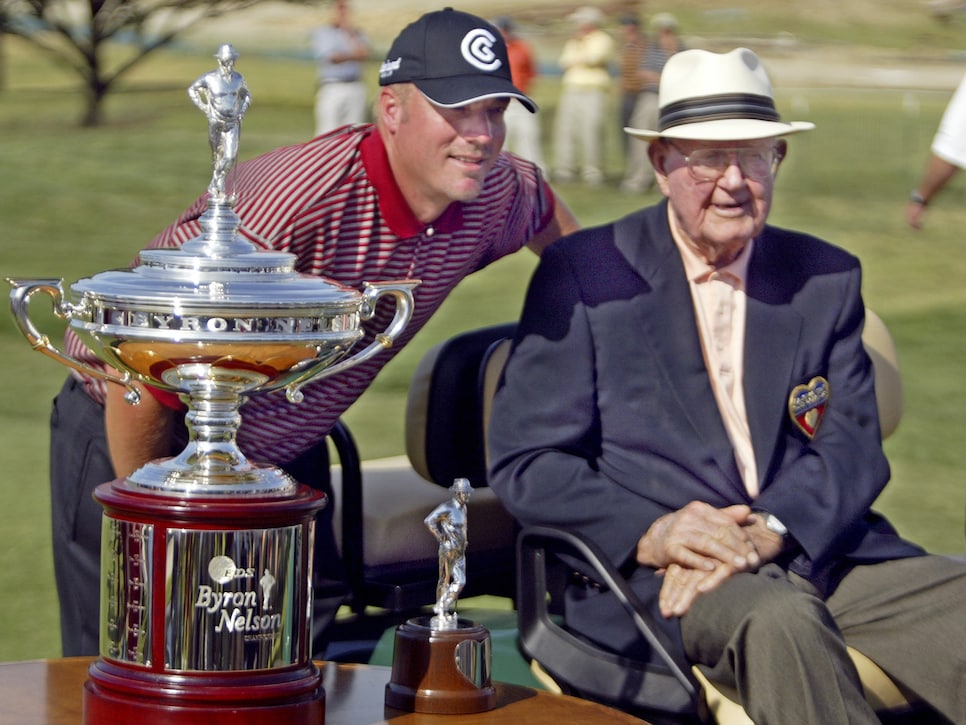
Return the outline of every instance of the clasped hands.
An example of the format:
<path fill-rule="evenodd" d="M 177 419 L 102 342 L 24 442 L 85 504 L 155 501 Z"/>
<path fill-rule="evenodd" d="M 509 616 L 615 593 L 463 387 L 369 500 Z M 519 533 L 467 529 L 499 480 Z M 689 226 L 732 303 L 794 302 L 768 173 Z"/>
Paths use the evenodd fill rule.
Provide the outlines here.
<path fill-rule="evenodd" d="M 768 530 L 762 517 L 756 514 L 746 505 L 734 505 L 719 509 L 702 502 L 694 501 L 680 509 L 657 519 L 638 542 L 636 554 L 637 563 L 656 569 L 663 578 L 659 599 L 659 606 L 663 617 L 684 616 L 698 596 L 712 590 L 736 573 L 754 571 L 780 554 L 784 544 L 782 537 Z"/>

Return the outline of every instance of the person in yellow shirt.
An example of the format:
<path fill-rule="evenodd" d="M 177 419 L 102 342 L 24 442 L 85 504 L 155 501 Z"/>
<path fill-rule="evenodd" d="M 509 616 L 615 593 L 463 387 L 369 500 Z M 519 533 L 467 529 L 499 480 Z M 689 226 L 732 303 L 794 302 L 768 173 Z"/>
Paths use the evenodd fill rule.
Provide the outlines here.
<path fill-rule="evenodd" d="M 603 163 L 603 139 L 609 92 L 612 84 L 609 66 L 614 56 L 614 39 L 601 28 L 605 17 L 599 8 L 587 6 L 576 9 L 567 19 L 574 24 L 575 32 L 566 42 L 559 59 L 559 66 L 563 69 L 562 88 L 555 121 L 554 140 L 555 167 L 553 177 L 560 181 L 570 181 L 576 179 L 578 168 L 577 157 L 579 152 L 581 177 L 586 183 L 598 185 L 604 182 Z"/>

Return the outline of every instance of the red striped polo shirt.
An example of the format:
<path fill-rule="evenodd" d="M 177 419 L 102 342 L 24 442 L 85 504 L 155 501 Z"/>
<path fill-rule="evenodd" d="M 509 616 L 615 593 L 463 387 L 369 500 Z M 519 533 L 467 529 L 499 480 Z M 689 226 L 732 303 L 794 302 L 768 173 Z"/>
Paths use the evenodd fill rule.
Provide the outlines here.
<path fill-rule="evenodd" d="M 364 283 L 409 278 L 422 280 L 414 292 L 414 316 L 396 345 L 362 364 L 303 387 L 304 401 L 291 404 L 282 393 L 252 395 L 243 407 L 238 442 L 245 455 L 255 461 L 283 464 L 313 446 L 369 385 L 380 369 L 419 331 L 451 291 L 466 276 L 521 247 L 549 223 L 553 215 L 553 196 L 534 164 L 503 152 L 488 176 L 481 193 L 474 201 L 453 204 L 433 224 L 420 223 L 406 204 L 390 170 L 385 148 L 373 125 L 347 127 L 303 144 L 280 148 L 238 165 L 231 179 L 236 212 L 243 222 L 238 233 L 260 247 L 295 254 L 297 271 L 323 276 L 360 290 Z M 152 241 L 149 247 L 177 247 L 202 233 L 198 219 L 208 206 L 206 194 Z M 387 328 L 395 307 L 387 300 L 364 326 L 366 336 L 355 349 L 360 349 Z M 94 358 L 74 334 L 68 330 L 66 351 L 94 363 Z M 104 402 L 104 383 L 86 378 L 85 387 L 95 400 Z"/>

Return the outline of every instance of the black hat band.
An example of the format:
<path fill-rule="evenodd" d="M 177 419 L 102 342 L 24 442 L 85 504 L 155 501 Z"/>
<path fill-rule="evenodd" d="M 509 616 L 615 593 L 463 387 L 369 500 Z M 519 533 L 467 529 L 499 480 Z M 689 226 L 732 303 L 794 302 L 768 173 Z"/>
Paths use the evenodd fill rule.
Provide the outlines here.
<path fill-rule="evenodd" d="M 691 123 L 729 119 L 779 121 L 780 117 L 770 97 L 751 94 L 721 94 L 683 100 L 669 104 L 661 109 L 658 128 L 662 132 L 673 127 Z"/>

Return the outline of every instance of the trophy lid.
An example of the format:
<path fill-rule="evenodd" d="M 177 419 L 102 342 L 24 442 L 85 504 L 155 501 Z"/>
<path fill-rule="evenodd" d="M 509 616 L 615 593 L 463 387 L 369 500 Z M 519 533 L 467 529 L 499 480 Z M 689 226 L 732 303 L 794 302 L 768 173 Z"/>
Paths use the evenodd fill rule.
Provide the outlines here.
<path fill-rule="evenodd" d="M 200 308 L 215 304 L 220 308 L 254 306 L 260 309 L 328 305 L 358 305 L 359 292 L 327 278 L 295 272 L 296 256 L 286 252 L 258 250 L 255 245 L 236 235 L 240 221 L 232 208 L 232 200 L 211 197 L 208 209 L 200 219 L 204 232 L 176 249 L 142 249 L 139 255 L 140 263 L 134 268 L 109 270 L 75 282 L 70 288 L 79 296 L 120 303 L 132 307 L 142 304 L 153 308 L 157 305 Z"/>

